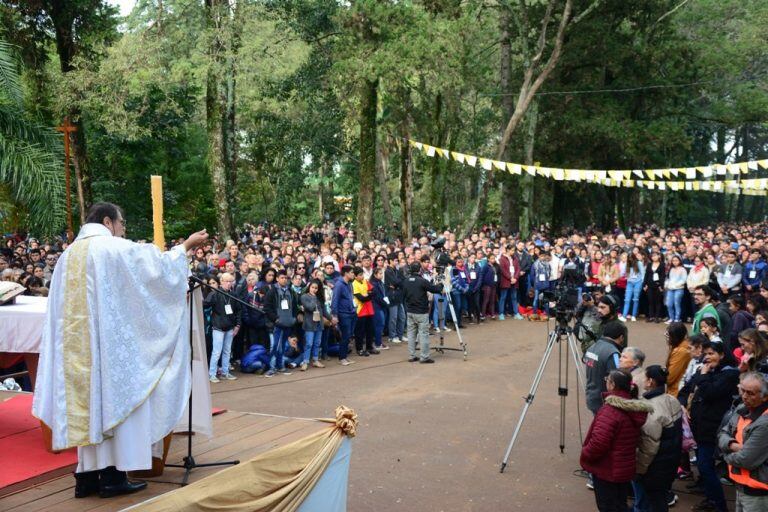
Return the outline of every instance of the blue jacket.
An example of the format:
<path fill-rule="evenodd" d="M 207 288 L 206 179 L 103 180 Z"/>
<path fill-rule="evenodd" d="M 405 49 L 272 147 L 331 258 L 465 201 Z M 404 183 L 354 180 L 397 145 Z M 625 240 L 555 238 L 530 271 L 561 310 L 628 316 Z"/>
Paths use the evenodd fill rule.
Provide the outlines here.
<path fill-rule="evenodd" d="M 475 263 L 466 266 L 467 275 L 470 279 L 469 288 L 469 292 L 473 293 L 479 290 L 481 286 L 481 276 L 482 268 L 479 263 Z M 471 280 L 471 273 L 475 271 L 475 278 Z"/>
<path fill-rule="evenodd" d="M 753 290 L 759 287 L 764 276 L 765 278 L 767 264 L 763 260 L 759 260 L 756 262 L 748 261 L 744 266 L 742 278 L 743 284 L 752 286 Z M 754 270 L 754 278 L 749 278 Z"/>
<path fill-rule="evenodd" d="M 497 282 L 496 278 L 496 270 L 494 265 L 489 264 L 485 264 L 482 268 L 480 275 L 481 286 L 496 286 Z"/>
<path fill-rule="evenodd" d="M 451 274 L 451 282 L 452 290 L 461 293 L 465 293 L 470 289 L 469 280 L 469 272 L 466 267 L 461 269 L 453 268 Z M 461 277 L 463 273 L 464 277 Z"/>
<path fill-rule="evenodd" d="M 342 277 L 339 277 L 334 283 L 331 305 L 331 311 L 333 316 L 346 315 L 352 315 L 356 316 L 357 312 L 354 303 L 353 296 L 350 284 L 346 283 Z"/>
<path fill-rule="evenodd" d="M 386 294 L 383 282 L 380 280 L 372 278 L 370 282 L 372 286 L 372 299 L 374 306 L 375 310 L 381 310 L 386 311 L 389 306 L 384 300 Z"/>
<path fill-rule="evenodd" d="M 249 349 L 247 353 L 241 358 L 241 371 L 245 373 L 252 373 L 262 369 L 269 369 L 269 354 L 263 346 L 254 343 Z"/>

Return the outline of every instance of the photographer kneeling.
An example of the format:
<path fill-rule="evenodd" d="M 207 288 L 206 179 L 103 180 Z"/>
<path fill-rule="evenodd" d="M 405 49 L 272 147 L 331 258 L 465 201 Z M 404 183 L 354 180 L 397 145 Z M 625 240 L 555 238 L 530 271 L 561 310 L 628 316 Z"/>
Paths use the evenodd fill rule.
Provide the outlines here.
<path fill-rule="evenodd" d="M 420 275 L 421 267 L 420 263 L 412 263 L 410 267 L 410 275 L 402 281 L 401 286 L 403 294 L 407 320 L 407 329 L 409 356 L 409 362 L 419 361 L 424 364 L 435 363 L 429 356 L 429 334 L 428 330 L 429 324 L 428 313 L 429 309 L 428 292 L 435 293 L 443 293 L 443 284 L 432 284 Z M 420 359 L 416 354 L 416 343 L 417 329 L 421 353 Z"/>

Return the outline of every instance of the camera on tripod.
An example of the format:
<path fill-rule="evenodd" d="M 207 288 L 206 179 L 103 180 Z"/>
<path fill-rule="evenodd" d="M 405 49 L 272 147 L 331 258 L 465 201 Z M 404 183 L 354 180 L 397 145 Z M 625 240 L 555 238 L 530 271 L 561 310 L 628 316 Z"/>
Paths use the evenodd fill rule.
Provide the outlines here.
<path fill-rule="evenodd" d="M 574 316 L 578 303 L 578 298 L 579 288 L 585 283 L 585 276 L 579 272 L 577 266 L 569 261 L 564 266 L 561 278 L 557 286 L 553 289 L 543 291 L 540 296 L 540 299 L 549 303 L 554 309 L 556 320 L 560 323 L 568 323 Z"/>

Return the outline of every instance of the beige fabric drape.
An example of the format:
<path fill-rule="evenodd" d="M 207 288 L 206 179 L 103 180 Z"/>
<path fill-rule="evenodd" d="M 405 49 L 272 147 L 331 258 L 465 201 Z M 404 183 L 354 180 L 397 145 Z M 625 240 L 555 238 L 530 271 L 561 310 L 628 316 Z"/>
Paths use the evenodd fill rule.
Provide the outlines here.
<path fill-rule="evenodd" d="M 309 494 L 333 458 L 342 442 L 344 435 L 354 437 L 356 432 L 357 416 L 354 411 L 344 406 L 338 406 L 335 412 L 336 418 L 318 420 L 334 424 L 330 428 L 317 432 L 297 441 L 261 454 L 244 463 L 231 467 L 188 486 L 160 496 L 129 510 L 144 512 L 211 511 L 263 511 L 294 512 Z"/>

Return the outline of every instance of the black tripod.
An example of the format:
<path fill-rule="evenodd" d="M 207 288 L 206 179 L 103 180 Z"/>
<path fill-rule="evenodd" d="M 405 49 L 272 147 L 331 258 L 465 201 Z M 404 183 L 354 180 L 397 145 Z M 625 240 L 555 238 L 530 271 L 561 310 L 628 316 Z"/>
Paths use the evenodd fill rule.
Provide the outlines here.
<path fill-rule="evenodd" d="M 563 359 L 563 344 L 567 343 L 565 350 L 570 352 L 576 367 L 578 384 L 583 390 L 585 381 L 582 371 L 580 353 L 573 330 L 569 324 L 567 315 L 556 313 L 557 325 L 549 334 L 546 349 L 535 375 L 528 395 L 524 397 L 525 403 L 523 410 L 517 424 L 501 465 L 500 472 L 503 473 L 515 442 L 518 436 L 528 410 L 534 399 L 545 369 L 555 345 L 558 344 L 558 394 L 560 398 L 560 452 L 564 453 L 565 444 L 566 408 L 566 398 L 568 394 L 569 364 L 568 355 Z M 582 437 L 580 411 L 577 387 L 577 409 L 580 439 Z"/>
<path fill-rule="evenodd" d="M 432 348 L 438 353 L 443 354 L 445 350 L 459 351 L 463 353 L 463 358 L 466 362 L 468 355 L 468 346 L 463 339 L 459 324 L 461 319 L 457 317 L 451 295 L 450 280 L 447 287 L 444 282 L 444 290 L 442 296 L 438 298 L 438 328 L 439 344 Z M 459 342 L 459 348 L 450 347 L 446 347 L 444 343 L 444 333 L 439 328 L 440 323 L 445 325 L 445 309 L 442 302 L 447 302 L 448 308 L 450 312 L 452 320 L 454 324 Z"/>
<path fill-rule="evenodd" d="M 188 482 L 191 471 L 196 468 L 239 464 L 240 460 L 197 464 L 192 453 L 192 431 L 193 427 L 192 412 L 193 401 L 191 388 L 188 405 L 188 431 L 187 454 L 183 459 L 183 464 L 166 464 L 166 467 L 185 468 L 185 473 L 181 485 L 186 486 Z M 210 286 L 202 280 L 194 276 L 190 276 L 189 283 L 190 288 L 188 293 L 189 303 L 189 332 L 190 354 L 190 372 L 193 372 L 194 350 L 193 335 L 194 299 L 193 295 L 195 290 L 205 286 L 214 292 L 220 293 L 248 307 L 254 307 L 246 302 L 230 294 L 216 288 Z"/>

